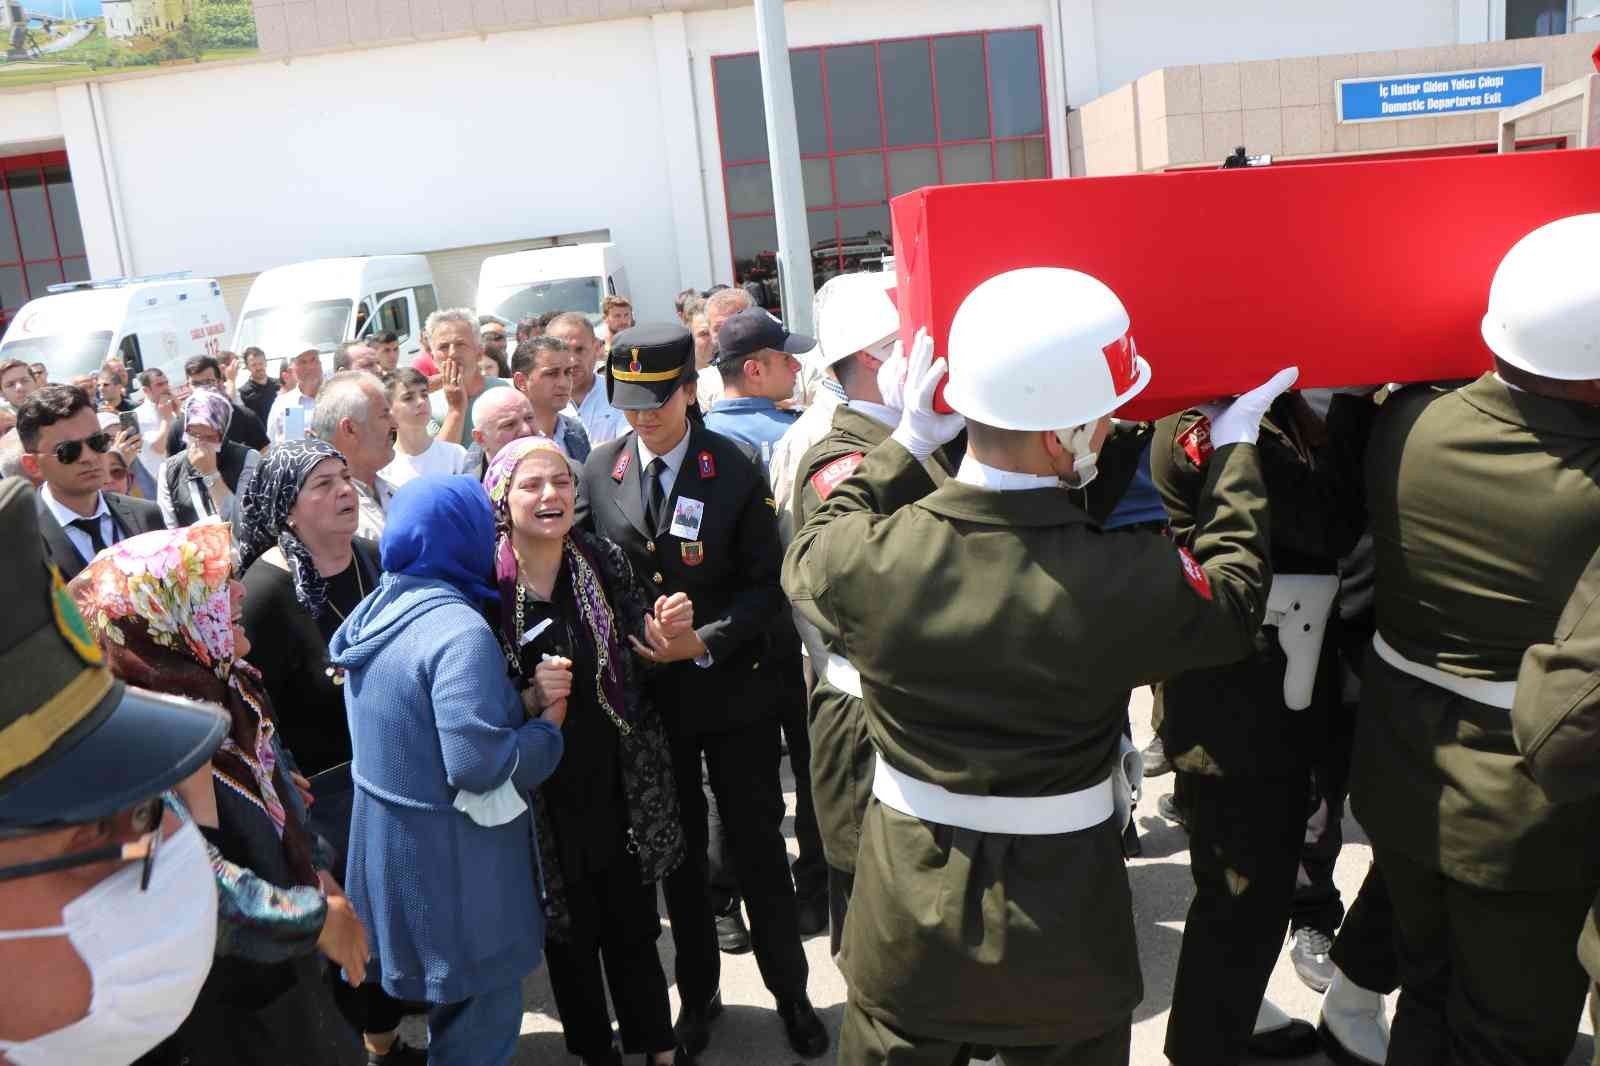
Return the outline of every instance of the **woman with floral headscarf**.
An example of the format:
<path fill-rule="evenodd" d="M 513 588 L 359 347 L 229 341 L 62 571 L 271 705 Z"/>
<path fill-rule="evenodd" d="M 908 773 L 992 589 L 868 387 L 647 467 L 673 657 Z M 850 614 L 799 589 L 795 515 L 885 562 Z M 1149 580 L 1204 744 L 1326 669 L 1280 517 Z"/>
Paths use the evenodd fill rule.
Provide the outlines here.
<path fill-rule="evenodd" d="M 225 438 L 235 410 L 224 393 L 197 387 L 183 404 L 185 450 L 168 457 L 162 464 L 157 489 L 157 501 L 169 529 L 190 525 L 212 514 L 229 523 L 238 519 L 240 483 L 246 481 L 262 459 L 259 452 Z"/>
<path fill-rule="evenodd" d="M 359 517 L 359 498 L 343 455 L 326 442 L 304 438 L 272 447 L 243 490 L 239 522 L 246 600 L 244 624 L 254 646 L 253 658 L 279 711 L 284 740 L 310 781 L 314 798 L 308 823 L 336 852 L 335 870 L 345 870 L 354 788 L 350 777 L 351 739 L 344 706 L 343 673 L 329 662 L 328 644 L 339 625 L 376 586 L 381 575 L 377 545 L 354 536 Z M 373 1061 L 384 1066 L 421 1066 L 425 1053 L 400 1041 L 396 1035 L 404 1006 L 387 998 L 377 986 L 366 986 L 348 1007 L 360 1024 Z"/>
<path fill-rule="evenodd" d="M 69 586 L 81 613 L 106 650 L 111 671 L 129 684 L 220 706 L 230 719 L 229 733 L 207 769 L 179 789 L 210 847 L 219 890 L 218 956 L 192 1013 L 168 1044 L 152 1053 L 157 1060 L 251 1064 L 341 1064 L 360 1062 L 360 1041 L 336 1011 L 316 961 L 319 952 L 344 968 L 356 983 L 363 977 L 367 951 L 366 933 L 304 825 L 305 809 L 291 772 L 259 674 L 244 658 L 251 647 L 237 620 L 244 588 L 234 577 L 231 528 L 213 522 L 129 538 L 101 553 Z"/>
<path fill-rule="evenodd" d="M 654 884 L 682 862 L 684 843 L 671 760 L 663 726 L 637 677 L 674 638 L 692 627 L 693 605 L 681 592 L 648 607 L 623 551 L 610 541 L 574 528 L 575 477 L 561 449 L 547 438 L 529 437 L 510 442 L 496 455 L 483 481 L 496 512 L 499 637 L 514 674 L 538 690 L 552 674 L 548 661 L 571 662 L 570 669 L 556 675 L 567 703 L 564 759 L 533 796 L 546 888 L 548 970 L 569 1051 L 588 1064 L 617 1063 L 604 991 L 609 983 L 625 1052 L 643 1054 L 647 1063 L 691 1062 L 674 1038 L 665 978 L 655 946 L 661 930 Z"/>

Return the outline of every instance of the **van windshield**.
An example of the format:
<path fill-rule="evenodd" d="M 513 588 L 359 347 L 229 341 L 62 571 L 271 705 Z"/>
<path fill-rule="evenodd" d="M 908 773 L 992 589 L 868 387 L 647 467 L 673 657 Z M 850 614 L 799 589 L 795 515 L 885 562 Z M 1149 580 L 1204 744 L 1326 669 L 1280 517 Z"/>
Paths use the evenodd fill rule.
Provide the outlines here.
<path fill-rule="evenodd" d="M 492 312 L 514 324 L 526 316 L 552 312 L 578 311 L 582 313 L 594 324 L 599 324 L 602 295 L 600 277 L 586 277 L 559 279 L 535 283 L 524 287 L 509 287 L 503 290 Z"/>
<path fill-rule="evenodd" d="M 45 364 L 51 381 L 65 382 L 78 375 L 97 373 L 110 352 L 112 334 L 108 331 L 98 331 L 90 333 L 59 334 L 9 340 L 0 347 L 0 360 L 19 359 L 29 363 L 39 362 Z"/>
<path fill-rule="evenodd" d="M 343 340 L 353 304 L 352 300 L 326 300 L 253 309 L 242 317 L 235 343 L 236 350 L 242 351 L 248 347 L 259 347 L 270 357 L 291 356 L 312 347 L 326 351 L 334 348 Z"/>

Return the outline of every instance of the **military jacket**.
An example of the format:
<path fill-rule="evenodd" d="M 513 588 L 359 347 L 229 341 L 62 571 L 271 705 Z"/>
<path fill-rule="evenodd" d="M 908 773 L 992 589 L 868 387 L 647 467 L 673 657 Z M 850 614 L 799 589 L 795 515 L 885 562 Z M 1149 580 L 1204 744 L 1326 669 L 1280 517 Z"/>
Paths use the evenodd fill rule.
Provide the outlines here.
<path fill-rule="evenodd" d="M 1512 722 L 1516 743 L 1534 777 L 1552 800 L 1559 802 L 1592 800 L 1600 790 L 1600 553 L 1595 552 L 1563 613 L 1552 641 L 1529 648 L 1519 673 Z M 1600 982 L 1600 899 L 1597 895 L 1579 942 L 1579 958 L 1593 981 Z M 1573 845 L 1593 847 L 1600 842 L 1592 838 Z"/>
<path fill-rule="evenodd" d="M 1365 455 L 1366 498 L 1375 545 L 1378 634 L 1406 659 L 1465 677 L 1512 682 L 1530 645 L 1551 642 L 1570 597 L 1600 540 L 1600 410 L 1511 389 L 1491 373 L 1451 393 L 1404 389 L 1384 403 Z M 1596 852 L 1574 844 L 1597 839 L 1600 805 L 1591 800 L 1555 805 L 1535 782 L 1513 736 L 1512 715 L 1408 675 L 1369 654 L 1352 774 L 1352 807 L 1376 845 L 1405 852 L 1452 878 L 1493 890 L 1548 890 L 1600 882 Z"/>
<path fill-rule="evenodd" d="M 764 471 L 742 446 L 728 438 L 691 424 L 688 450 L 654 531 L 646 527 L 639 456 L 633 432 L 594 448 L 583 468 L 578 495 L 577 522 L 621 545 L 648 595 L 647 601 L 682 591 L 693 601 L 695 628 L 711 655 L 710 667 L 682 660 L 655 672 L 649 683 L 669 731 L 718 732 L 773 717 L 778 679 L 771 669 L 771 630 L 786 605 L 778 577 L 782 551 Z M 679 509 L 682 500 L 697 505 Z"/>
<path fill-rule="evenodd" d="M 1291 774 L 1303 769 L 1307 737 L 1315 736 L 1324 716 L 1337 710 L 1340 693 L 1333 623 L 1324 645 L 1310 707 L 1296 712 L 1285 706 L 1282 692 L 1287 663 L 1274 626 L 1263 626 L 1253 637 L 1251 650 L 1235 662 L 1214 665 L 1174 677 L 1163 686 L 1160 731 L 1168 757 L 1177 769 L 1207 775 L 1260 777 Z M 1296 397 L 1286 396 L 1275 402 L 1261 426 L 1257 448 L 1269 504 L 1273 568 L 1276 573 L 1332 574 L 1362 535 L 1364 517 L 1358 496 L 1359 480 L 1327 441 L 1314 441 L 1295 412 Z M 1190 546 L 1196 531 L 1192 499 L 1210 461 L 1208 447 L 1193 435 L 1202 431 L 1200 413 L 1192 410 L 1163 419 L 1157 426 L 1151 457 L 1151 473 L 1168 511 L 1171 531 L 1177 543 Z M 1327 433 L 1365 435 L 1371 403 L 1341 399 L 1330 408 Z"/>
<path fill-rule="evenodd" d="M 873 448 L 800 529 L 784 560 L 784 586 L 795 605 L 861 673 L 867 731 L 880 757 L 905 774 L 962 794 L 1031 797 L 1076 791 L 1104 782 L 1113 767 L 1130 687 L 1245 653 L 1261 620 L 1267 583 L 1265 508 L 1253 447 L 1219 449 L 1199 490 L 1194 554 L 1153 533 L 1105 533 L 1058 488 L 993 493 L 950 479 L 939 487 L 895 440 Z M 1114 818 L 1077 833 L 1020 836 L 987 834 L 924 822 L 872 802 L 867 810 L 840 962 L 854 1002 L 893 1027 L 939 1039 L 1027 1046 L 1085 1039 L 1124 1022 L 1142 994 L 1127 882 Z"/>

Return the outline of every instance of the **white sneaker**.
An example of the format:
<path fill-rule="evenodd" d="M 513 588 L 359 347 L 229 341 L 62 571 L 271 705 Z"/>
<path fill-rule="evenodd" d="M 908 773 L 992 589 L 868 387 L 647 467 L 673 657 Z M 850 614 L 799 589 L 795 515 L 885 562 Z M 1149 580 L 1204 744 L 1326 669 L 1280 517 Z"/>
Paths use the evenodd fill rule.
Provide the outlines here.
<path fill-rule="evenodd" d="M 1323 1000 L 1319 1028 L 1325 1051 L 1334 1061 L 1351 1066 L 1384 1066 L 1387 1058 L 1390 1030 L 1384 997 L 1380 994 L 1357 985 L 1337 968 Z"/>

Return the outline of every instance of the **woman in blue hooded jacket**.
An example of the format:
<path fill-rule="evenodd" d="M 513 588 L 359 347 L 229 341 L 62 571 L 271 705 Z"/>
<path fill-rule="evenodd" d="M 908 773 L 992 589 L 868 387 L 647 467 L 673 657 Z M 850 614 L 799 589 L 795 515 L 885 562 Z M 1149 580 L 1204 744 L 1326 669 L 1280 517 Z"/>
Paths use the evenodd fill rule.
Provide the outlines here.
<path fill-rule="evenodd" d="M 395 998 L 428 1001 L 431 1066 L 486 1066 L 509 1062 L 518 1036 L 522 1010 L 521 980 L 540 963 L 544 927 L 536 887 L 536 846 L 524 793 L 545 781 L 561 758 L 565 701 L 555 687 L 534 684 L 519 696 L 483 610 L 498 598 L 490 583 L 496 530 L 489 499 L 475 479 L 459 477 L 421 477 L 401 488 L 389 505 L 381 555 L 384 574 L 377 589 L 353 611 L 332 639 L 330 659 L 343 676 L 353 749 L 354 801 L 345 891 L 369 932 L 373 961 L 367 971 Z"/>

